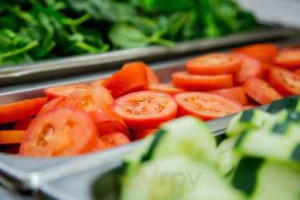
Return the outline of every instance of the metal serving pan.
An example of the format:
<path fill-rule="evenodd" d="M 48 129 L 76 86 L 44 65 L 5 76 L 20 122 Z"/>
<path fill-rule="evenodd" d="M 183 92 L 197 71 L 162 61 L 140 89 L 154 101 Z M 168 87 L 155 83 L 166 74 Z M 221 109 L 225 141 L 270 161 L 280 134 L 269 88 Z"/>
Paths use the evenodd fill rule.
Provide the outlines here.
<path fill-rule="evenodd" d="M 80 156 L 65 158 L 42 159 L 24 158 L 14 156 L 10 156 L 6 154 L 0 154 L 0 183 L 8 188 L 26 191 L 31 190 L 36 190 L 40 185 L 63 176 L 74 173 L 101 165 L 111 160 L 114 160 L 117 156 L 132 151 L 130 150 L 140 143 L 133 143 L 133 144 L 107 151 Z M 43 89 L 50 86 L 73 83 L 83 83 L 107 76 L 114 71 L 109 71 L 107 72 L 81 76 L 60 80 L 52 80 L 48 82 L 24 85 L 21 87 L 9 87 L 0 89 L 0 104 L 9 103 L 27 98 L 31 98 L 43 95 Z M 187 58 L 183 58 L 181 59 L 163 62 L 151 65 L 163 82 L 167 82 L 170 81 L 170 73 L 183 69 L 183 64 Z M 215 134 L 222 133 L 226 125 L 226 120 L 216 120 L 208 123 Z M 295 44 L 300 41 L 300 37 L 297 38 L 285 39 L 277 41 L 279 45 Z"/>
<path fill-rule="evenodd" d="M 235 34 L 213 39 L 202 39 L 186 42 L 177 43 L 172 47 L 154 46 L 109 52 L 100 54 L 79 56 L 38 62 L 30 64 L 15 66 L 0 67 L 0 86 L 5 86 L 14 84 L 18 84 L 31 81 L 42 80 L 83 73 L 99 71 L 104 71 L 108 69 L 119 67 L 124 62 L 133 60 L 158 61 L 164 59 L 168 59 L 180 56 L 184 56 L 198 52 L 204 51 L 210 49 L 222 48 L 230 46 L 275 39 L 294 36 L 300 32 L 297 30 L 275 26 L 265 26 L 258 30 L 236 34 Z"/>

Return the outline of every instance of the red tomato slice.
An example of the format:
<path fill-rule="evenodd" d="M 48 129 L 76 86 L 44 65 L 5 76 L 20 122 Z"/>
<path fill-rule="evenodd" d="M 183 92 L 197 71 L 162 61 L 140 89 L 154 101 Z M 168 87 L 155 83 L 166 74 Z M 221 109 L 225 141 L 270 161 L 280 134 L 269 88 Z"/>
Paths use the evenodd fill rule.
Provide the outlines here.
<path fill-rule="evenodd" d="M 97 138 L 97 145 L 96 145 L 94 150 L 92 151 L 102 151 L 107 149 L 108 148 L 106 144 L 101 138 Z"/>
<path fill-rule="evenodd" d="M 149 67 L 146 67 L 147 77 L 149 84 L 159 84 L 160 82 L 157 76 L 153 70 Z"/>
<path fill-rule="evenodd" d="M 147 129 L 143 130 L 140 130 L 134 133 L 135 134 L 135 138 L 138 140 L 143 139 L 148 136 L 156 133 L 158 129 Z"/>
<path fill-rule="evenodd" d="M 274 57 L 275 58 L 278 53 L 278 49 L 277 46 L 274 45 L 269 43 L 265 43 L 261 44 L 255 44 L 242 47 L 234 49 L 233 52 L 245 54 L 253 57 L 262 61 L 272 61 Z"/>
<path fill-rule="evenodd" d="M 252 57 L 240 54 L 237 55 L 241 57 L 239 58 L 242 58 L 243 62 L 241 69 L 235 74 L 235 82 L 240 85 L 252 78 L 261 78 L 263 75 L 263 70 L 261 62 L 260 62 L 254 58 L 252 58 Z"/>
<path fill-rule="evenodd" d="M 43 105 L 47 103 L 47 98 L 36 98 L 34 99 L 30 99 L 12 103 L 4 105 L 0 105 L 0 124 L 1 124 L 18 121 L 34 116 L 38 113 L 43 106 Z"/>
<path fill-rule="evenodd" d="M 18 144 L 21 143 L 22 140 L 25 133 L 25 131 L 19 130 L 10 130 L 6 131 L 0 131 L 0 145 L 14 144 Z"/>
<path fill-rule="evenodd" d="M 103 85 L 106 79 L 100 79 L 95 81 L 94 81 L 89 84 L 92 86 L 100 86 L 98 85 L 103 86 L 105 85 Z"/>
<path fill-rule="evenodd" d="M 187 90 L 198 91 L 205 91 L 218 89 L 229 88 L 233 86 L 233 76 L 228 74 L 224 75 L 193 75 L 187 73 L 187 72 L 181 71 L 183 72 L 176 72 L 172 74 L 172 82 L 175 87 L 182 88 Z"/>
<path fill-rule="evenodd" d="M 129 138 L 122 133 L 114 132 L 116 133 L 113 133 L 105 135 L 100 136 L 101 139 L 105 144 L 107 148 L 112 148 L 117 147 L 123 145 L 129 144 L 130 142 Z"/>
<path fill-rule="evenodd" d="M 59 97 L 55 98 L 50 101 L 44 105 L 38 113 L 37 116 L 41 115 L 50 111 L 57 107 L 59 104 L 65 100 L 65 97 Z"/>
<path fill-rule="evenodd" d="M 300 67 L 300 48 L 296 48 L 298 49 L 286 49 L 279 52 L 278 56 L 274 59 L 274 63 L 275 63 L 285 68 L 290 69 L 294 69 L 298 67 Z"/>
<path fill-rule="evenodd" d="M 300 76 L 300 69 L 298 69 L 294 71 L 294 73 Z"/>
<path fill-rule="evenodd" d="M 283 95 L 285 96 L 292 95 L 299 95 L 300 93 L 300 76 L 294 73 L 282 68 L 272 68 L 269 74 L 269 80 L 271 85 L 279 92 Z"/>
<path fill-rule="evenodd" d="M 253 105 L 249 104 L 250 105 L 245 105 L 244 108 L 244 110 L 253 109 L 257 107 L 257 105 Z"/>
<path fill-rule="evenodd" d="M 103 82 L 104 86 L 110 90 L 113 97 L 119 97 L 128 93 L 143 90 L 147 88 L 148 86 L 148 80 L 147 69 L 145 65 L 127 64 L 128 65 L 124 65 L 122 69 L 115 73 L 110 77 L 106 80 Z"/>
<path fill-rule="evenodd" d="M 149 90 L 153 91 L 162 92 L 170 95 L 173 96 L 179 93 L 185 92 L 185 90 L 178 88 L 175 87 L 171 84 L 152 84 L 149 86 Z"/>
<path fill-rule="evenodd" d="M 27 118 L 29 119 L 26 119 L 16 122 L 14 126 L 14 130 L 27 130 L 30 125 L 33 121 L 35 119 L 31 118 Z"/>
<path fill-rule="evenodd" d="M 98 86 L 96 87 L 92 87 L 88 90 L 84 91 L 75 91 L 70 95 L 62 102 L 57 106 L 59 107 L 68 106 L 80 108 L 87 112 L 93 111 L 94 110 L 105 109 L 109 107 L 113 104 L 113 99 L 110 93 L 105 87 L 101 86 L 102 87 Z"/>
<path fill-rule="evenodd" d="M 157 92 L 151 91 L 140 91 L 142 92 L 137 92 L 129 94 L 119 98 L 115 102 L 114 108 L 115 112 L 119 114 L 125 121 L 129 128 L 136 129 L 147 129 L 156 128 L 162 123 L 171 119 L 175 118 L 177 113 L 177 105 L 171 96 L 164 93 Z"/>
<path fill-rule="evenodd" d="M 42 157 L 71 156 L 89 152 L 95 149 L 97 142 L 97 134 L 96 129 L 89 115 L 79 109 L 64 107 L 53 110 L 38 117 L 35 120 L 30 126 L 21 144 L 20 155 L 25 156 Z"/>
<path fill-rule="evenodd" d="M 189 72 L 189 73 L 193 74 L 206 75 L 210 75 L 229 74 L 234 73 L 240 69 L 242 62 L 242 60 L 238 57 L 236 55 L 223 53 L 215 53 L 213 54 L 209 54 L 202 56 L 194 58 L 186 62 L 186 67 Z"/>
<path fill-rule="evenodd" d="M 120 132 L 130 137 L 129 131 L 123 119 L 117 114 L 111 110 L 110 109 L 106 109 L 104 110 L 98 110 L 92 111 L 89 113 L 95 124 L 97 128 L 98 134 L 101 135 L 109 134 L 115 132 Z"/>
<path fill-rule="evenodd" d="M 89 90 L 90 88 L 89 86 L 81 84 L 76 84 L 78 85 L 70 85 L 58 86 L 45 89 L 44 92 L 45 94 L 50 100 L 59 97 L 66 97 L 68 96 L 75 91 L 79 91 L 77 90 L 84 91 Z"/>
<path fill-rule="evenodd" d="M 229 99 L 233 100 L 243 105 L 246 105 L 248 102 L 248 100 L 244 90 L 242 87 L 233 87 L 235 88 L 231 88 L 218 90 L 211 91 L 211 93 L 222 96 Z"/>
<path fill-rule="evenodd" d="M 216 95 L 208 93 L 196 92 L 189 92 L 185 93 L 182 93 L 175 96 L 175 99 L 178 104 L 179 108 L 179 114 L 182 115 L 192 115 L 200 118 L 204 120 L 209 120 L 228 115 L 241 111 L 243 108 L 241 105 L 223 97 Z"/>
<path fill-rule="evenodd" d="M 261 104 L 268 104 L 274 101 L 282 98 L 282 96 L 273 88 L 265 81 L 261 79 L 255 78 L 248 80 L 243 86 L 245 91 L 252 99 Z"/>
<path fill-rule="evenodd" d="M 13 155 L 17 155 L 19 154 L 20 144 L 8 144 L 10 145 L 5 145 L 1 146 L 1 150 L 0 148 L 1 153 L 5 153 Z"/>

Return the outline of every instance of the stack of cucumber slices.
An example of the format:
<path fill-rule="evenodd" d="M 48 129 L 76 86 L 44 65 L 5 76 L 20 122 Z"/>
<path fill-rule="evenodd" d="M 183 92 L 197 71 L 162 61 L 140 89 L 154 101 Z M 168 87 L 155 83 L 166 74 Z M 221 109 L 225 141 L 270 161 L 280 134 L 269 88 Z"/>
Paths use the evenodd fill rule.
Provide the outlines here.
<path fill-rule="evenodd" d="M 226 138 L 219 144 L 205 123 L 195 118 L 186 117 L 164 124 L 156 134 L 147 138 L 140 149 L 125 159 L 126 168 L 121 177 L 122 187 L 120 199 L 125 200 L 232 200 L 300 200 L 300 100 L 295 97 L 274 102 L 266 112 L 256 109 L 250 110 L 237 114 L 231 121 L 227 129 Z"/>

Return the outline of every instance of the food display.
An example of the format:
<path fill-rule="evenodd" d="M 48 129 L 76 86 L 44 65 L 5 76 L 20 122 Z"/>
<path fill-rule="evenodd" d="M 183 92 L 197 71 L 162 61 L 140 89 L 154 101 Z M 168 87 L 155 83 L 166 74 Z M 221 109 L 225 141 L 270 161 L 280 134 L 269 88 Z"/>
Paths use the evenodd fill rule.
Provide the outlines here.
<path fill-rule="evenodd" d="M 20 64 L 46 59 L 52 59 L 75 55 L 101 53 L 116 50 L 155 45 L 171 46 L 182 41 L 189 41 L 201 38 L 210 38 L 252 30 L 260 28 L 258 24 L 251 13 L 244 10 L 233 0 L 200 0 L 190 1 L 180 0 L 176 1 L 168 0 L 53 0 L 31 0 L 25 1 L 11 0 L 1 4 L 0 13 L 1 17 L 0 24 L 0 66 Z"/>
<path fill-rule="evenodd" d="M 211 53 L 187 60 L 185 64 L 187 70 L 170 73 L 171 83 L 161 83 L 159 78 L 149 66 L 142 62 L 133 62 L 125 64 L 121 69 L 105 79 L 97 80 L 90 83 L 52 87 L 44 89 L 45 97 L 24 100 L 0 106 L 0 140 L 1 150 L 4 152 L 12 146 L 20 148 L 18 155 L 33 157 L 48 157 L 73 156 L 91 152 L 102 151 L 138 140 L 155 133 L 161 124 L 169 121 L 175 118 L 190 115 L 205 121 L 214 119 L 237 113 L 241 111 L 278 100 L 287 96 L 300 94 L 300 77 L 296 70 L 300 68 L 300 56 L 298 47 L 280 48 L 272 44 L 256 44 L 234 49 L 229 52 Z M 277 59 L 281 60 L 280 65 Z"/>
<path fill-rule="evenodd" d="M 121 186 L 121 192 L 117 199 L 126 200 L 180 199 L 189 200 L 201 199 L 210 200 L 264 200 L 268 199 L 277 200 L 299 200 L 300 187 L 300 98 L 281 100 L 270 106 L 268 112 L 261 111 L 257 109 L 248 110 L 240 113 L 231 120 L 226 131 L 227 138 L 222 140 L 219 144 L 205 123 L 197 118 L 185 117 L 171 121 L 162 125 L 157 131 L 155 135 L 148 137 L 140 148 L 124 159 L 124 163 L 119 171 Z M 98 200 L 104 199 L 99 195 L 95 195 L 93 199 Z M 99 180 L 94 183 L 99 185 Z"/>

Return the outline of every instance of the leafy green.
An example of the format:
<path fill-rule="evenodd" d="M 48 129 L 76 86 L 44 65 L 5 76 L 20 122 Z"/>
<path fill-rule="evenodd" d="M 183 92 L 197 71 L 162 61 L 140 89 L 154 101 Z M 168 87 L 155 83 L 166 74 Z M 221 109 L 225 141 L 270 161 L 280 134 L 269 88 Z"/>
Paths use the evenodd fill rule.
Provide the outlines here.
<path fill-rule="evenodd" d="M 255 28 L 256 24 L 253 14 L 243 11 L 233 0 L 83 0 L 0 0 L 0 66 L 30 62 L 38 60 L 84 54 L 105 52 L 113 50 L 148 46 L 152 44 L 170 46 L 179 41 L 186 41 L 206 37 L 214 37 Z"/>

